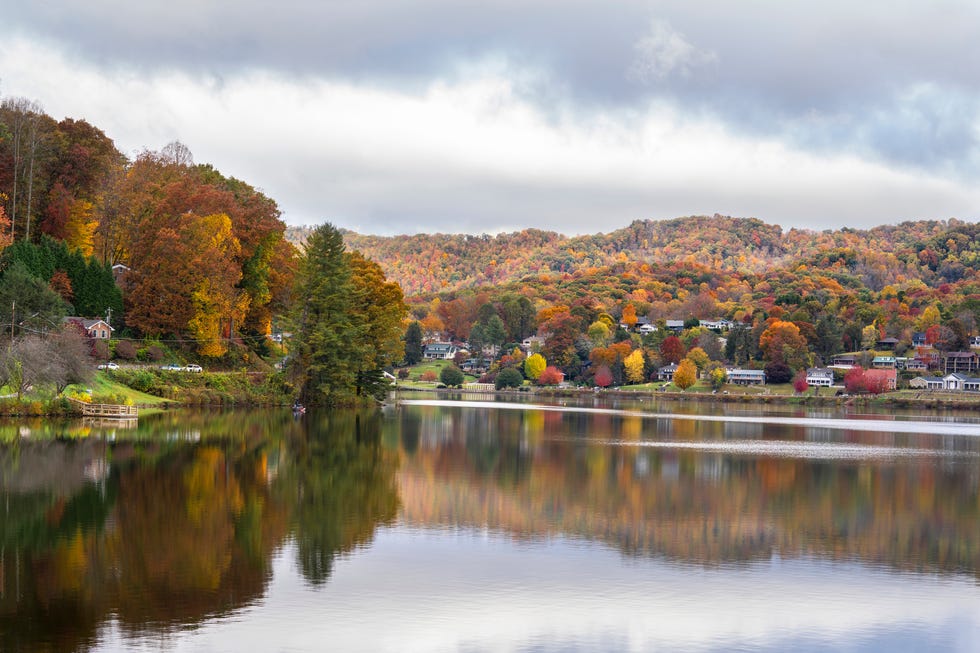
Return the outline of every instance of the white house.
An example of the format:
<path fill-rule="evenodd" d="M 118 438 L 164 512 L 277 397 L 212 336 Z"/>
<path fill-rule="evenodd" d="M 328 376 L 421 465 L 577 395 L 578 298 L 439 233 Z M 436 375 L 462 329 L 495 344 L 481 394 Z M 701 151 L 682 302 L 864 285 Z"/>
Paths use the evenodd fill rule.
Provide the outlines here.
<path fill-rule="evenodd" d="M 678 368 L 678 365 L 675 363 L 671 363 L 661 368 L 658 372 L 658 379 L 661 381 L 672 381 L 674 374 Z"/>
<path fill-rule="evenodd" d="M 828 368 L 809 368 L 806 373 L 806 381 L 809 386 L 822 387 L 829 387 L 833 385 L 834 379 L 834 374 L 832 370 Z"/>
<path fill-rule="evenodd" d="M 953 391 L 976 391 L 980 390 L 980 379 L 972 377 L 959 373 L 953 373 L 943 377 L 942 378 L 943 389 Z"/>
<path fill-rule="evenodd" d="M 456 346 L 450 343 L 432 343 L 425 346 L 423 354 L 425 359 L 442 360 L 450 360 L 454 358 L 458 350 Z"/>
<path fill-rule="evenodd" d="M 729 330 L 734 326 L 732 321 L 725 319 L 720 319 L 716 320 L 700 320 L 700 326 L 710 329 L 721 331 Z"/>

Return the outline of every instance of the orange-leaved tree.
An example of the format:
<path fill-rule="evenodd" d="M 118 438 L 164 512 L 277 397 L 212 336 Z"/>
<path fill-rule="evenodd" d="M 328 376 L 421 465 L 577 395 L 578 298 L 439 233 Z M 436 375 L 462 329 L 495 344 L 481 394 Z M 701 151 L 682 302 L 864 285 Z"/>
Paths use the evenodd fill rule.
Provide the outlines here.
<path fill-rule="evenodd" d="M 685 358 L 680 363 L 673 377 L 673 383 L 683 391 L 695 384 L 697 380 L 697 366 L 689 359 Z"/>

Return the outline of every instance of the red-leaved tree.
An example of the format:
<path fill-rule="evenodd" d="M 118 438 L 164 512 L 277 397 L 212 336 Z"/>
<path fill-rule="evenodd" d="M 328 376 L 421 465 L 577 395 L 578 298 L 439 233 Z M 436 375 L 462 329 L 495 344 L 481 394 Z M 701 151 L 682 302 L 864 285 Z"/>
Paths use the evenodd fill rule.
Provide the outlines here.
<path fill-rule="evenodd" d="M 537 383 L 541 385 L 556 385 L 560 383 L 564 380 L 564 375 L 556 366 L 547 366 L 543 372 L 538 376 Z"/>
<path fill-rule="evenodd" d="M 611 384 L 613 379 L 611 370 L 607 366 L 603 365 L 596 370 L 594 377 L 595 384 L 600 387 L 606 388 Z"/>
<path fill-rule="evenodd" d="M 845 374 L 844 381 L 844 386 L 848 393 L 863 393 L 868 391 L 867 383 L 865 377 L 865 370 L 860 367 L 853 367 Z"/>
<path fill-rule="evenodd" d="M 665 363 L 679 363 L 684 357 L 686 353 L 686 349 L 681 339 L 676 336 L 672 335 L 664 339 L 660 346 L 660 353 Z"/>
<path fill-rule="evenodd" d="M 793 385 L 794 389 L 797 393 L 803 393 L 810 387 L 806 379 L 806 373 L 804 370 L 800 370 L 796 375 L 793 381 Z"/>

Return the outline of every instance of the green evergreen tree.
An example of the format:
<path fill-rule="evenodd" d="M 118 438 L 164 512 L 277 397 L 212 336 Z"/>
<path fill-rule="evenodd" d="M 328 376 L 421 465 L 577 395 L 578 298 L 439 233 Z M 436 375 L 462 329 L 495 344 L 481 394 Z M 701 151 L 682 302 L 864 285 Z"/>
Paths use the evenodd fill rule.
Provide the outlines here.
<path fill-rule="evenodd" d="M 66 314 L 68 308 L 60 296 L 49 287 L 45 281 L 32 274 L 23 263 L 17 262 L 5 271 L 0 282 L 0 328 L 4 328 L 9 333 L 11 323 L 19 325 L 17 333 L 24 329 L 39 332 L 46 332 L 60 327 L 61 320 Z"/>
<path fill-rule="evenodd" d="M 424 350 L 422 342 L 423 335 L 421 325 L 418 321 L 413 321 L 407 328 L 404 340 L 405 342 L 405 362 L 409 365 L 415 365 L 421 362 L 423 358 Z"/>
<path fill-rule="evenodd" d="M 381 397 L 386 390 L 383 370 L 402 358 L 403 352 L 399 336 L 402 322 L 407 312 L 400 288 L 392 282 L 387 282 L 379 267 L 356 252 L 349 254 L 345 252 L 342 236 L 334 226 L 326 224 L 313 231 L 307 241 L 306 254 L 301 263 L 297 284 L 298 310 L 295 320 L 297 331 L 294 340 L 293 370 L 303 403 L 332 405 L 351 402 L 358 397 Z"/>
<path fill-rule="evenodd" d="M 325 224 L 313 231 L 307 241 L 306 254 L 301 264 L 298 285 L 299 313 L 296 318 L 297 332 L 294 337 L 295 356 L 293 362 L 302 401 L 311 404 L 333 404 L 354 396 L 356 371 L 350 346 L 361 337 L 349 316 L 352 289 L 351 272 L 344 255 L 344 244 L 340 232 L 330 224 Z"/>

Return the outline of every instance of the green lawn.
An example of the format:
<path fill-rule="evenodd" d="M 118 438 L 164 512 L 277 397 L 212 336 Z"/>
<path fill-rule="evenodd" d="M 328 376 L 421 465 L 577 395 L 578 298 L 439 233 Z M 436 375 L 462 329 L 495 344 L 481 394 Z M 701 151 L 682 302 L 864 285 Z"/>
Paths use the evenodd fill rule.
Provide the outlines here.
<path fill-rule="evenodd" d="M 442 369 L 452 364 L 452 361 L 444 360 L 427 360 L 409 368 L 409 375 L 408 379 L 399 379 L 397 384 L 406 387 L 435 388 L 439 383 L 438 378 Z M 422 375 L 429 370 L 435 374 L 436 378 L 435 382 L 427 382 L 421 380 Z M 472 382 L 477 380 L 477 377 L 464 373 L 465 382 Z"/>
<path fill-rule="evenodd" d="M 86 391 L 90 388 L 93 395 L 117 395 L 131 400 L 135 405 L 149 405 L 166 404 L 168 400 L 135 390 L 125 385 L 111 380 L 105 372 L 98 371 L 90 383 L 71 386 L 67 389 L 73 389 L 77 391 Z"/>

